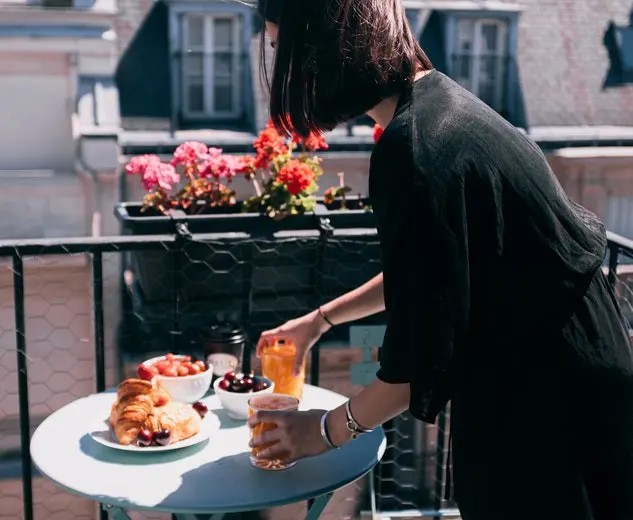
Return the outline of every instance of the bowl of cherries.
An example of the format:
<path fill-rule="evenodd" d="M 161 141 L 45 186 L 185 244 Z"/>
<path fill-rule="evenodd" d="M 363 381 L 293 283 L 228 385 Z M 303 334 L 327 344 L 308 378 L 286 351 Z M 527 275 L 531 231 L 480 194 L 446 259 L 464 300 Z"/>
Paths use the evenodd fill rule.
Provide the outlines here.
<path fill-rule="evenodd" d="M 137 373 L 140 379 L 151 380 L 156 377 L 165 391 L 176 401 L 188 403 L 194 403 L 202 398 L 208 391 L 211 385 L 213 374 L 212 368 L 202 360 L 195 360 L 192 356 L 169 354 L 150 359 L 138 366 Z"/>
<path fill-rule="evenodd" d="M 246 420 L 248 416 L 248 401 L 255 395 L 274 392 L 274 385 L 271 380 L 262 376 L 256 375 L 252 372 L 247 374 L 234 371 L 226 373 L 223 377 L 216 380 L 213 386 L 223 408 L 227 410 L 229 417 L 236 420 Z"/>

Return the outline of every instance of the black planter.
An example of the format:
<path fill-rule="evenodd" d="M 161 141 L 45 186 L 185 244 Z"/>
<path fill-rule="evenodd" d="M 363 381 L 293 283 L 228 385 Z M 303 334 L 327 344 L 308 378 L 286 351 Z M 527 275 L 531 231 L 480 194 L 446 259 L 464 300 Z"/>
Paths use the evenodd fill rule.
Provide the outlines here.
<path fill-rule="evenodd" d="M 169 305 L 178 296 L 182 312 L 203 308 L 202 312 L 211 318 L 219 316 L 257 328 L 271 326 L 362 284 L 380 271 L 380 255 L 372 213 L 362 209 L 329 210 L 321 203 L 313 214 L 289 217 L 278 221 L 257 214 L 239 213 L 239 207 L 228 213 L 197 215 L 174 214 L 170 217 L 154 213 L 141 213 L 141 204 L 123 203 L 115 206 L 115 215 L 121 223 L 125 234 L 137 235 L 180 234 L 177 244 L 162 251 L 140 251 L 131 253 L 129 265 L 133 272 L 144 306 Z"/>

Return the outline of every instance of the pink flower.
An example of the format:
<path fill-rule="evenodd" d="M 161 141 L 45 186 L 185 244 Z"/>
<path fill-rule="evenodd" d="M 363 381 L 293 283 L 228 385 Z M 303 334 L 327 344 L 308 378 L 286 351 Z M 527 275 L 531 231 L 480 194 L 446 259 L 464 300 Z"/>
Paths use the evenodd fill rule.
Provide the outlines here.
<path fill-rule="evenodd" d="M 159 157 L 155 155 L 141 155 L 132 158 L 126 166 L 126 172 L 131 175 L 143 175 L 148 167 L 148 166 L 160 163 L 161 162 Z"/>
<path fill-rule="evenodd" d="M 222 150 L 217 148 L 209 148 L 209 153 L 207 157 L 202 163 L 199 168 L 199 174 L 201 178 L 213 177 L 217 179 L 226 179 L 230 181 L 243 167 L 243 160 L 239 157 L 222 154 Z"/>
<path fill-rule="evenodd" d="M 142 177 L 142 182 L 146 190 L 149 191 L 156 189 L 162 191 L 170 191 L 180 180 L 180 176 L 172 165 L 159 162 L 154 162 L 148 165 L 145 170 Z"/>
<path fill-rule="evenodd" d="M 172 161 L 170 165 L 175 166 L 181 164 L 187 168 L 195 166 L 202 160 L 206 159 L 209 153 L 209 148 L 203 143 L 191 141 L 180 144 L 174 152 Z"/>

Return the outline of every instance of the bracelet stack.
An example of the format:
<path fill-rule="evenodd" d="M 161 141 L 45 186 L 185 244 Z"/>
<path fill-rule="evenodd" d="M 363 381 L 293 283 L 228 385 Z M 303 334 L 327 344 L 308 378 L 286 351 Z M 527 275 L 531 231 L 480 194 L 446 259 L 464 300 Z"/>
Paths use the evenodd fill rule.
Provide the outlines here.
<path fill-rule="evenodd" d="M 322 416 L 320 422 L 320 432 L 323 440 L 327 446 L 331 449 L 338 449 L 339 447 L 334 445 L 331 440 L 328 433 L 327 428 L 326 422 L 329 412 L 325 412 Z"/>
<path fill-rule="evenodd" d="M 369 433 L 373 431 L 373 429 L 369 429 L 362 426 L 356 421 L 351 412 L 350 405 L 351 400 L 348 400 L 345 405 L 346 417 L 346 425 L 348 430 L 351 434 L 352 439 L 354 440 L 360 435 L 365 433 Z"/>

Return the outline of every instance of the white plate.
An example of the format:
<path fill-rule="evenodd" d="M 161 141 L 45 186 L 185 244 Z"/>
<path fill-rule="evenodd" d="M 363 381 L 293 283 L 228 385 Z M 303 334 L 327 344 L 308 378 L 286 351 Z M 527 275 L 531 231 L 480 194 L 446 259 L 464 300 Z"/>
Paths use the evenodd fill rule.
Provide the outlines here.
<path fill-rule="evenodd" d="M 121 445 L 116 441 L 114 433 L 109 426 L 108 421 L 98 420 L 95 422 L 95 426 L 89 434 L 93 440 L 105 446 L 119 450 L 145 453 L 148 452 L 159 452 L 176 450 L 196 445 L 205 441 L 220 429 L 220 420 L 213 412 L 208 411 L 201 423 L 201 430 L 195 435 L 179 442 L 165 446 L 159 446 L 139 447 L 133 444 L 129 445 Z"/>

